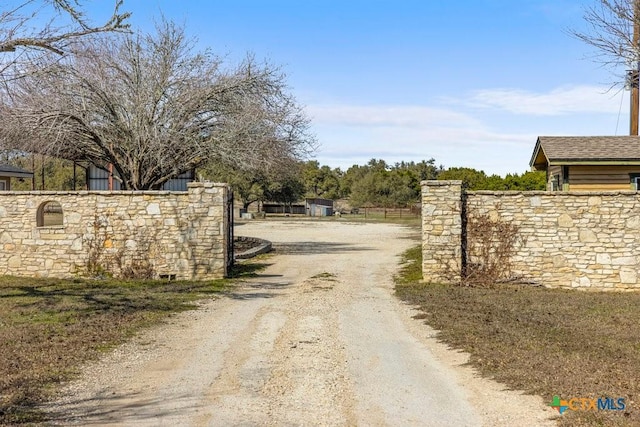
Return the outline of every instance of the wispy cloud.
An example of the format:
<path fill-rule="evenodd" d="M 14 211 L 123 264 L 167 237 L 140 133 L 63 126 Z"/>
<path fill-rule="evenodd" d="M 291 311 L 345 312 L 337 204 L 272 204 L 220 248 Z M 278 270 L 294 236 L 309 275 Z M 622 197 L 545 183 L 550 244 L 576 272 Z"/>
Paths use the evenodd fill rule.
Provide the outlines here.
<path fill-rule="evenodd" d="M 307 106 L 307 112 L 316 123 L 330 123 L 335 125 L 354 126 L 410 127 L 415 128 L 421 128 L 449 123 L 456 123 L 461 126 L 477 126 L 481 124 L 478 120 L 468 115 L 448 109 L 419 106 L 373 105 L 354 105 L 324 104 Z"/>
<path fill-rule="evenodd" d="M 322 145 L 317 159 L 345 168 L 354 164 L 363 164 L 371 158 L 381 158 L 391 162 L 434 158 L 446 166 L 468 166 L 494 173 L 522 172 L 528 169 L 528 164 L 537 135 L 614 134 L 621 94 L 605 94 L 605 88 L 596 86 L 557 87 L 551 91 L 538 93 L 519 89 L 491 89 L 475 91 L 465 98 L 435 100 L 431 105 L 383 105 L 315 104 L 308 107 L 307 112 L 313 119 L 314 128 Z"/>
<path fill-rule="evenodd" d="M 473 92 L 468 100 L 456 100 L 455 104 L 464 104 L 470 107 L 504 110 L 513 114 L 543 116 L 552 116 L 579 113 L 615 113 L 619 112 L 622 94 L 616 89 L 609 90 L 607 87 L 582 85 L 580 86 L 568 86 L 556 88 L 548 92 L 539 93 L 518 89 L 486 89 Z"/>

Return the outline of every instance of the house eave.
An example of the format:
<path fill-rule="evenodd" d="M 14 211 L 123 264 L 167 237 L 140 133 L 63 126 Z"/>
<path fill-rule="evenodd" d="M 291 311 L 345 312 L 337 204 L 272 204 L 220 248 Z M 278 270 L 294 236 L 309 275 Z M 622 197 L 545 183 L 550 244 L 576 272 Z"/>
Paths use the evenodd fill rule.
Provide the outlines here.
<path fill-rule="evenodd" d="M 600 165 L 605 166 L 617 165 L 624 166 L 633 166 L 640 165 L 640 159 L 620 160 L 621 159 L 609 160 L 591 160 L 569 159 L 557 159 L 555 160 L 549 160 L 548 163 L 549 166 L 581 165 L 590 166 L 596 166 Z"/>
<path fill-rule="evenodd" d="M 0 171 L 0 177 L 22 178 L 30 179 L 33 178 L 34 173 L 26 172 L 8 172 Z"/>
<path fill-rule="evenodd" d="M 536 169 L 538 165 L 541 165 L 542 163 L 536 161 L 541 150 L 543 155 L 544 155 L 544 151 L 542 149 L 540 139 L 538 138 L 535 145 L 533 153 L 529 163 L 530 167 Z"/>

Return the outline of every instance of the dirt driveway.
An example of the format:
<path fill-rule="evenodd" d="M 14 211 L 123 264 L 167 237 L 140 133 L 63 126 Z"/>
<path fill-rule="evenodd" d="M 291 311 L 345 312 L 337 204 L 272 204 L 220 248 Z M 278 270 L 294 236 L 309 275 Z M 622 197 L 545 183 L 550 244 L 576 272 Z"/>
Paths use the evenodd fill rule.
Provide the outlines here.
<path fill-rule="evenodd" d="M 477 378 L 469 368 L 463 366 L 465 355 L 448 350 L 433 339 L 434 332 L 411 317 L 411 309 L 394 299 L 392 278 L 403 250 L 418 243 L 418 231 L 392 224 L 357 224 L 339 221 L 257 221 L 237 225 L 236 234 L 264 238 L 274 242 L 275 254 L 266 261 L 270 264 L 257 278 L 237 289 L 232 295 L 204 304 L 200 310 L 180 314 L 162 326 L 146 332 L 98 363 L 87 366 L 83 379 L 70 385 L 61 399 L 52 406 L 61 424 L 103 425 L 286 426 L 308 425 L 415 426 L 521 426 L 554 425 L 547 419 L 554 414 L 540 399 L 505 390 L 499 384 Z"/>

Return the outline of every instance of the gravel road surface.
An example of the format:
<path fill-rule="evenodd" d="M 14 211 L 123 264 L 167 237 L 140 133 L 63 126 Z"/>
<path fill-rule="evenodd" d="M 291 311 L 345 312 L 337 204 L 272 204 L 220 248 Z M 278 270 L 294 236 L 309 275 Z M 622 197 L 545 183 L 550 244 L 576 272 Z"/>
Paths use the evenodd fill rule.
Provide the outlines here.
<path fill-rule="evenodd" d="M 269 220 L 236 224 L 236 234 L 267 239 L 274 243 L 275 253 L 264 261 L 270 265 L 256 277 L 238 287 L 231 295 L 204 303 L 200 309 L 175 315 L 167 323 L 142 333 L 101 360 L 86 366 L 82 378 L 68 385 L 60 399 L 49 407 L 59 425 L 213 426 L 552 426 L 553 411 L 537 397 L 526 396 L 478 376 L 466 365 L 466 356 L 435 341 L 435 332 L 411 317 L 414 311 L 394 298 L 392 278 L 398 267 L 400 253 L 418 242 L 418 230 L 392 224 L 351 223 L 344 221 L 313 221 Z"/>

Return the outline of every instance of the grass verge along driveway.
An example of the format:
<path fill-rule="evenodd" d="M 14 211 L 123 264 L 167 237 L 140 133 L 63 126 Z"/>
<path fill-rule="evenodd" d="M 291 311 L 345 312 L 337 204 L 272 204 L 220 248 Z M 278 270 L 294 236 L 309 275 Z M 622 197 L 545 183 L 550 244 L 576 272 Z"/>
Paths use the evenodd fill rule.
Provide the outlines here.
<path fill-rule="evenodd" d="M 551 405 L 554 395 L 567 402 L 574 397 L 569 409 L 557 418 L 560 426 L 640 426 L 640 293 L 588 292 L 515 285 L 498 285 L 490 289 L 421 283 L 421 249 L 417 247 L 405 252 L 405 264 L 396 282 L 396 293 L 405 302 L 418 305 L 422 313 L 419 317 L 439 332 L 438 339 L 471 355 L 470 362 L 482 375 L 493 378 L 511 388 L 542 396 Z M 594 400 L 601 399 L 600 403 L 613 402 L 616 409 L 598 409 L 593 407 Z M 620 411 L 619 398 L 624 399 L 625 408 Z"/>
<path fill-rule="evenodd" d="M 145 281 L 37 279 L 2 276 L 0 280 L 0 425 L 41 422 L 46 420 L 36 406 L 51 395 L 60 382 L 71 377 L 83 362 L 96 357 L 106 350 L 122 342 L 141 328 L 160 321 L 173 313 L 194 308 L 199 300 L 217 295 L 230 285 L 230 280 L 199 282 L 169 281 Z M 253 263 L 238 265 L 233 272 L 237 276 L 247 276 L 265 264 Z"/>

